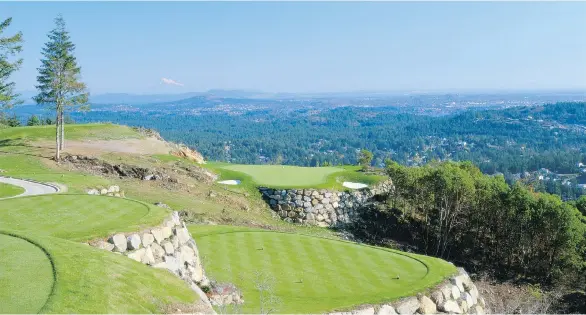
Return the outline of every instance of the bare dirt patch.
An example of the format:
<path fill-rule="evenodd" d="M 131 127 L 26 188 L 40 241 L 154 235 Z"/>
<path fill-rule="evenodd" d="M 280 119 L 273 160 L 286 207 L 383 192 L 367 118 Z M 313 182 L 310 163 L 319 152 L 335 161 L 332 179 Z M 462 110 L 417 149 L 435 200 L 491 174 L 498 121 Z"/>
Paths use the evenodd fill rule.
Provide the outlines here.
<path fill-rule="evenodd" d="M 120 153 L 141 154 L 145 155 L 154 154 L 169 154 L 172 150 L 171 146 L 166 142 L 153 137 L 150 138 L 142 139 L 106 140 L 86 140 L 82 141 L 74 140 L 67 140 L 65 143 L 65 152 L 76 155 L 99 155 L 105 153 Z M 53 148 L 55 144 L 51 141 L 44 141 L 42 142 L 37 142 L 34 144 L 40 147 Z"/>

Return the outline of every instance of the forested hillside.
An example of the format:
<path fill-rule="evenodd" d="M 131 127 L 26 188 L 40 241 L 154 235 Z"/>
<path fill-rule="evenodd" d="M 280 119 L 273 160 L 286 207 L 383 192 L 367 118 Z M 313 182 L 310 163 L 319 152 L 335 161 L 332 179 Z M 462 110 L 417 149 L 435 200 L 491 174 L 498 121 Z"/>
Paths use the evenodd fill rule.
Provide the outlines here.
<path fill-rule="evenodd" d="M 583 161 L 586 151 L 586 103 L 559 103 L 537 107 L 520 107 L 498 110 L 469 111 L 452 116 L 434 117 L 401 113 L 396 107 L 361 108 L 347 107 L 320 110 L 301 109 L 285 112 L 268 109 L 230 114 L 211 112 L 197 115 L 179 114 L 167 108 L 158 110 L 138 111 L 98 111 L 74 115 L 75 121 L 109 121 L 158 129 L 164 137 L 196 147 L 209 159 L 239 163 L 270 163 L 281 157 L 284 164 L 311 166 L 328 162 L 332 164 L 355 164 L 357 150 L 366 148 L 374 153 L 374 164 L 382 165 L 385 158 L 389 157 L 401 163 L 415 165 L 434 159 L 472 160 L 486 173 L 518 173 L 546 168 L 562 173 L 575 172 L 576 163 Z"/>

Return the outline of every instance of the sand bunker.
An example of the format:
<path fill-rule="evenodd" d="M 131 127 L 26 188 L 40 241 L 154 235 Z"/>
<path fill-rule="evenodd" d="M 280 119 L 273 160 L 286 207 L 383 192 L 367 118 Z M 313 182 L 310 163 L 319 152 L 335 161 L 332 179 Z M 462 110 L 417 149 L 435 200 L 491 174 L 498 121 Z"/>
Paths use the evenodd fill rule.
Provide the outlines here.
<path fill-rule="evenodd" d="M 239 180 L 224 180 L 222 181 L 218 181 L 219 184 L 230 185 L 238 185 L 242 182 Z"/>
<path fill-rule="evenodd" d="M 362 183 L 348 182 L 344 182 L 343 185 L 345 187 L 353 189 L 359 189 L 368 187 L 368 185 Z"/>

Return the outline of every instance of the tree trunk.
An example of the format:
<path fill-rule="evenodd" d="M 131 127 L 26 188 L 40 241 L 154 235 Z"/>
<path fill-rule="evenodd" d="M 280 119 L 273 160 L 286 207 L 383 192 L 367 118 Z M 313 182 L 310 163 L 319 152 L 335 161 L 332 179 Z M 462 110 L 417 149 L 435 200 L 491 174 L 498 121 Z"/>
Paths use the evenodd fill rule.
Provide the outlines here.
<path fill-rule="evenodd" d="M 61 141 L 60 134 L 60 130 L 59 117 L 59 113 L 58 115 L 57 113 L 55 122 L 56 126 L 56 148 L 55 159 L 58 163 L 60 160 L 60 139 Z"/>
<path fill-rule="evenodd" d="M 61 124 L 60 147 L 61 150 L 64 150 L 65 147 L 64 142 L 65 144 L 64 135 L 64 116 L 63 111 L 61 111 L 60 116 L 60 120 L 61 120 L 60 124 Z"/>

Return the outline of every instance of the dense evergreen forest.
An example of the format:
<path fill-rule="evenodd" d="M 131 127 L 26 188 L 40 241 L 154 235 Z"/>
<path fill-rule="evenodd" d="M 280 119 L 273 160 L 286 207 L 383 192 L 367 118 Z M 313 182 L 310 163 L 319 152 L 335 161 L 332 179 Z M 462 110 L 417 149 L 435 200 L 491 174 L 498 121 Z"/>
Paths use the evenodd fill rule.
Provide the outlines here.
<path fill-rule="evenodd" d="M 78 113 L 73 116 L 76 121 L 108 121 L 158 129 L 165 138 L 192 146 L 204 154 L 207 159 L 251 164 L 270 163 L 281 157 L 284 164 L 312 166 L 326 162 L 333 164 L 355 164 L 358 150 L 365 148 L 374 153 L 373 164 L 381 166 L 387 157 L 404 164 L 416 165 L 433 160 L 471 160 L 486 173 L 519 173 L 546 168 L 559 173 L 575 173 L 577 162 L 586 162 L 586 103 L 558 103 L 539 107 L 517 107 L 500 110 L 467 111 L 453 116 L 435 117 L 400 113 L 395 107 L 382 107 L 370 108 L 348 107 L 321 110 L 303 109 L 287 112 L 268 109 L 232 114 L 223 112 L 195 115 L 161 111 L 95 111 L 83 114 Z"/>

